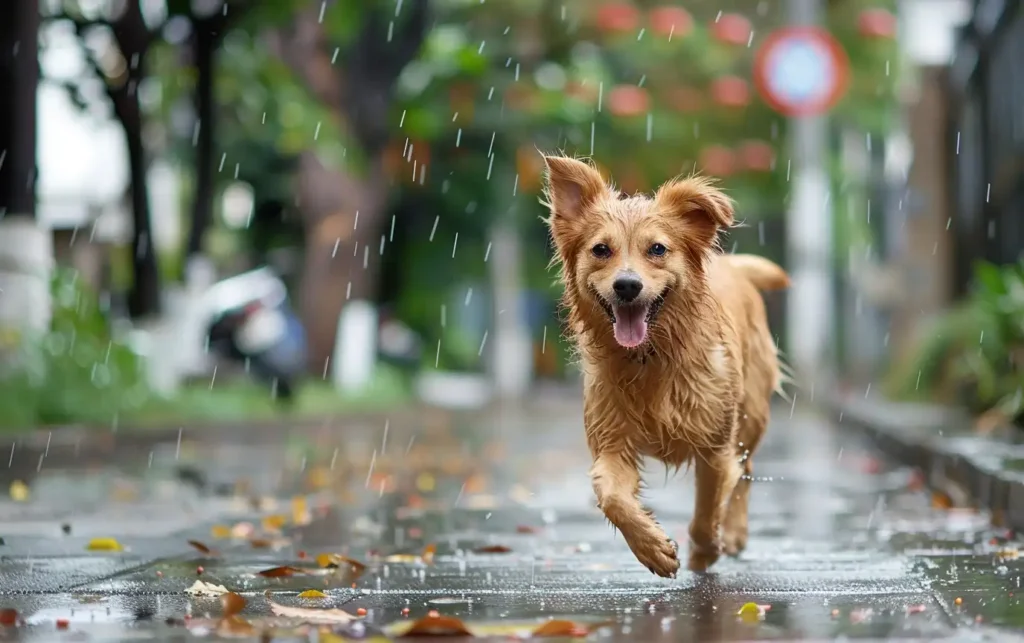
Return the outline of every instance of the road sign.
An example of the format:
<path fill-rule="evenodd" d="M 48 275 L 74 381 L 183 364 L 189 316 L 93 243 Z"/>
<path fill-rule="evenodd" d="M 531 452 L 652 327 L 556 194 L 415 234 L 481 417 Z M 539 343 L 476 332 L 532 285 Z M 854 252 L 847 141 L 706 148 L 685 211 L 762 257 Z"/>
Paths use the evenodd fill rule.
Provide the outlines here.
<path fill-rule="evenodd" d="M 831 34 L 819 27 L 786 27 L 773 32 L 760 47 L 754 60 L 754 82 L 761 96 L 773 109 L 788 117 L 817 115 L 827 111 L 836 105 L 846 91 L 849 79 L 849 60 L 844 50 Z"/>

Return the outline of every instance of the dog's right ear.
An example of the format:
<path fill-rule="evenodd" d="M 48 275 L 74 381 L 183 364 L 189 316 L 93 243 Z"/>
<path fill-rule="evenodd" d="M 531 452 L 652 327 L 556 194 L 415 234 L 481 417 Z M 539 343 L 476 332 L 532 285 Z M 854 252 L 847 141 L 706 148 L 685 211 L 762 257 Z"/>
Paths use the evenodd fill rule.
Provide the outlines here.
<path fill-rule="evenodd" d="M 546 171 L 546 190 L 552 217 L 552 225 L 559 220 L 569 221 L 576 219 L 604 193 L 608 190 L 607 185 L 598 171 L 586 163 L 575 159 L 561 156 L 545 156 Z"/>

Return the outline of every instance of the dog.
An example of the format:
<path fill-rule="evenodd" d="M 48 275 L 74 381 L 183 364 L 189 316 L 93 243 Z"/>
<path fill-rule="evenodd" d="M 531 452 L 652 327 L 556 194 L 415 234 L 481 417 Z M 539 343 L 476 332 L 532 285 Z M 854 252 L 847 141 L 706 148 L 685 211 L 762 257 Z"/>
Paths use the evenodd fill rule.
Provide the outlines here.
<path fill-rule="evenodd" d="M 737 556 L 747 545 L 749 492 L 754 454 L 768 425 L 771 396 L 782 389 L 783 373 L 760 292 L 788 287 L 789 277 L 781 267 L 759 256 L 722 254 L 717 241 L 719 231 L 734 225 L 733 202 L 706 177 L 692 176 L 667 182 L 652 196 L 621 194 L 588 163 L 564 156 L 544 156 L 547 217 L 563 284 L 568 333 L 578 351 L 584 384 L 584 426 L 593 461 L 590 475 L 599 508 L 620 533 L 638 560 L 656 575 L 674 578 L 680 566 L 676 545 L 640 501 L 642 458 L 651 457 L 678 471 L 683 465 L 696 469 L 696 502 L 690 528 L 689 570 L 704 572 L 724 553 Z"/>

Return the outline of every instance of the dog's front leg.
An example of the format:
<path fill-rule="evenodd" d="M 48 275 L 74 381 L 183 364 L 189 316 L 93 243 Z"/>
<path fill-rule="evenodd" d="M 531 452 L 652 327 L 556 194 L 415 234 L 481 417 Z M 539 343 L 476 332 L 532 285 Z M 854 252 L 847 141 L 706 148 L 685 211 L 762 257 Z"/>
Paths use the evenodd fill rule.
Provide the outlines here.
<path fill-rule="evenodd" d="M 597 455 L 590 473 L 599 507 L 612 524 L 620 531 L 637 559 L 653 573 L 663 577 L 674 577 L 680 565 L 677 556 L 676 545 L 638 501 L 640 480 L 637 457 L 631 454 L 606 452 Z"/>

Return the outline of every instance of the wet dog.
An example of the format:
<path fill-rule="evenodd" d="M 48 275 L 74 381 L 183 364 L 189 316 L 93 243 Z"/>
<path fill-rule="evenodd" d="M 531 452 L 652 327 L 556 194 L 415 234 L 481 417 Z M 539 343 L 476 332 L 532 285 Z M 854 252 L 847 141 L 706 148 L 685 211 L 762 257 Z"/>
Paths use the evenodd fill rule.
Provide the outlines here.
<path fill-rule="evenodd" d="M 584 384 L 586 437 L 594 460 L 590 474 L 599 507 L 623 536 L 638 560 L 658 576 L 673 577 L 679 568 L 676 545 L 639 501 L 642 459 L 647 455 L 675 468 L 693 465 L 696 477 L 696 502 L 690 529 L 689 569 L 704 572 L 723 552 L 734 556 L 744 549 L 748 535 L 747 518 L 752 457 L 767 427 L 771 395 L 781 387 L 782 374 L 760 291 L 785 288 L 790 281 L 782 268 L 766 259 L 750 255 L 725 255 L 718 250 L 717 235 L 734 222 L 732 202 L 705 177 L 682 178 L 665 184 L 651 197 L 622 195 L 587 163 L 564 156 L 545 157 L 550 229 L 561 268 L 569 332 L 579 352 Z"/>

